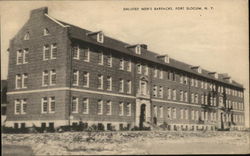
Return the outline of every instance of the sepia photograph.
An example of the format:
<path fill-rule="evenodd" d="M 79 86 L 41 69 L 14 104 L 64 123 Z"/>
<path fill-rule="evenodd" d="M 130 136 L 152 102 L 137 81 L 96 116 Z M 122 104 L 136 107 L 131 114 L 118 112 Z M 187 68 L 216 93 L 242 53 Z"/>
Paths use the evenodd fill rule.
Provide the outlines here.
<path fill-rule="evenodd" d="M 249 11 L 247 0 L 206 0 L 202 1 L 194 0 L 172 0 L 168 1 L 154 0 L 125 0 L 117 1 L 113 0 L 77 1 L 16 1 L 0 1 L 1 79 L 1 147 L 2 155 L 15 155 L 19 156 L 36 155 L 150 155 L 161 154 L 165 155 L 176 154 L 250 154 L 249 75 Z"/>

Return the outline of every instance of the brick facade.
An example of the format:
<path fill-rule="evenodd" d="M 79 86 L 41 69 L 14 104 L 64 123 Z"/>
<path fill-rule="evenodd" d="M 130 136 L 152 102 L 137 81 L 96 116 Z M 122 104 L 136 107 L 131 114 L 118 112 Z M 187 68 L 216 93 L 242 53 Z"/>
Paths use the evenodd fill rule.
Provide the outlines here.
<path fill-rule="evenodd" d="M 80 121 L 91 124 L 98 123 L 103 123 L 106 129 L 108 124 L 112 124 L 119 129 L 119 124 L 134 126 L 139 126 L 142 124 L 155 124 L 160 125 L 167 122 L 169 129 L 186 129 L 198 129 L 208 126 L 213 129 L 216 128 L 244 127 L 244 108 L 230 109 L 226 107 L 226 100 L 244 104 L 243 87 L 234 81 L 230 82 L 220 74 L 218 79 L 211 76 L 208 71 L 204 70 L 200 73 L 191 68 L 191 66 L 175 60 L 171 58 L 169 63 L 165 62 L 155 53 L 148 51 L 146 45 L 140 45 L 140 54 L 134 53 L 138 45 L 129 45 L 105 36 L 103 43 L 97 42 L 96 38 L 99 37 L 101 32 L 91 32 L 57 20 L 47 15 L 47 8 L 42 8 L 31 11 L 30 18 L 17 34 L 10 42 L 9 54 L 8 94 L 7 125 L 13 126 L 16 123 L 24 123 L 28 126 L 35 124 L 39 126 L 43 123 L 53 123 L 58 126 L 76 123 Z M 55 112 L 51 113 L 42 113 L 42 100 L 45 96 L 48 98 L 49 107 L 51 107 L 51 99 L 55 97 Z M 49 45 L 50 49 L 55 43 L 57 51 L 55 59 L 43 60 L 44 56 L 44 46 Z M 54 69 L 56 76 L 56 85 L 42 86 L 44 79 L 43 72 L 48 71 L 48 77 Z M 27 88 L 16 89 L 16 74 L 27 74 Z M 28 49 L 29 52 L 27 58 L 28 63 L 17 65 L 17 50 Z M 25 99 L 27 104 L 26 113 L 15 114 L 17 98 L 19 100 Z M 240 119 L 234 122 L 224 119 L 224 123 L 220 118 L 221 114 L 229 114 Z M 83 100 L 88 99 L 88 114 L 83 114 Z M 78 112 L 72 112 L 73 108 L 73 97 L 78 99 Z M 237 90 L 237 96 L 233 96 L 225 93 L 228 88 Z M 89 86 L 84 86 L 84 73 L 88 73 L 89 82 Z M 73 85 L 74 77 L 74 71 L 78 72 L 78 85 Z M 102 100 L 102 114 L 98 114 L 98 101 Z M 74 59 L 73 52 L 77 46 L 79 54 L 79 58 Z M 84 62 L 84 51 L 88 49 L 89 60 Z M 108 107 L 106 102 L 111 101 L 111 115 L 107 115 Z M 108 77 L 112 78 L 112 89 L 108 91 Z M 198 102 L 192 102 L 192 93 L 198 96 Z M 207 104 L 202 103 L 201 97 L 207 96 L 208 100 Z M 207 120 L 202 120 L 202 111 L 207 112 Z M 101 80 L 97 76 L 102 76 L 103 89 L 98 89 Z M 216 101 L 215 105 L 210 104 L 210 97 L 213 96 Z M 198 86 L 191 86 L 192 79 L 197 80 Z M 119 115 L 121 103 L 122 101 L 124 114 Z M 187 84 L 179 83 L 187 76 Z M 29 39 L 24 41 L 24 36 L 29 32 Z M 120 84 L 123 80 L 123 92 L 120 92 Z M 98 64 L 99 58 L 103 58 L 103 65 Z M 112 59 L 112 67 L 108 66 L 110 56 Z M 223 98 L 223 104 L 220 106 L 219 96 Z M 43 35 L 44 29 L 48 30 L 48 35 Z M 124 69 L 119 69 L 122 61 L 124 65 Z M 131 92 L 129 92 L 129 87 L 128 82 L 131 82 Z M 207 84 L 207 88 L 201 85 L 202 82 Z M 215 85 L 214 89 L 210 89 L 210 84 Z M 126 69 L 131 62 L 131 70 Z M 168 73 L 172 73 L 170 79 L 168 79 Z M 185 92 L 187 92 L 187 102 L 185 99 Z M 157 68 L 157 76 L 155 76 L 155 68 Z M 130 108 L 130 114 L 125 114 Z M 169 98 L 169 89 L 171 93 L 171 97 Z M 175 116 L 173 110 L 176 110 L 176 118 Z M 238 93 L 243 95 L 239 97 Z M 180 114 L 183 109 L 183 115 Z M 161 70 L 163 75 L 160 76 Z M 141 72 L 137 71 L 141 68 Z M 171 118 L 168 110 L 170 110 Z M 198 113 L 199 117 L 195 117 Z M 174 96 L 174 89 L 176 93 Z"/>

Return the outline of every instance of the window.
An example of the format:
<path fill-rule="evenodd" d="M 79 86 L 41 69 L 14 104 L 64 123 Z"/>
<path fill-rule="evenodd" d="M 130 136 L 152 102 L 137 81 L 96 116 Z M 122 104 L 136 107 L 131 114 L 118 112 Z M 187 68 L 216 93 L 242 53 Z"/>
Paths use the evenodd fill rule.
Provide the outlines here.
<path fill-rule="evenodd" d="M 44 45 L 43 50 L 43 60 L 48 60 L 50 57 L 49 45 Z"/>
<path fill-rule="evenodd" d="M 21 114 L 26 114 L 27 108 L 27 101 L 28 100 L 24 99 L 22 100 L 21 101 Z"/>
<path fill-rule="evenodd" d="M 171 90 L 172 89 L 168 88 L 168 99 L 171 99 Z"/>
<path fill-rule="evenodd" d="M 216 97 L 214 97 L 213 99 L 214 103 L 214 107 L 215 106 L 217 105 L 216 101 Z"/>
<path fill-rule="evenodd" d="M 49 74 L 47 70 L 45 70 L 44 72 L 43 70 L 43 75 L 42 86 L 48 86 L 49 84 Z"/>
<path fill-rule="evenodd" d="M 159 97 L 162 98 L 163 98 L 163 87 L 161 85 L 159 88 Z"/>
<path fill-rule="evenodd" d="M 194 93 L 191 93 L 191 103 L 194 103 Z"/>
<path fill-rule="evenodd" d="M 194 79 L 193 78 L 190 78 L 191 80 L 190 84 L 191 82 L 191 86 L 194 86 Z"/>
<path fill-rule="evenodd" d="M 173 100 L 176 100 L 176 90 L 174 88 L 173 93 Z"/>
<path fill-rule="evenodd" d="M 49 31 L 46 27 L 43 31 L 43 35 L 45 36 L 49 35 Z"/>
<path fill-rule="evenodd" d="M 50 104 L 49 111 L 50 113 L 54 113 L 55 111 L 55 97 L 50 97 L 49 101 L 50 99 Z"/>
<path fill-rule="evenodd" d="M 184 95 L 182 89 L 180 92 L 180 101 L 183 101 L 183 97 Z"/>
<path fill-rule="evenodd" d="M 180 83 L 183 84 L 183 75 L 180 75 Z"/>
<path fill-rule="evenodd" d="M 119 115 L 122 116 L 123 116 L 124 113 L 123 108 L 123 102 L 120 102 L 119 105 Z"/>
<path fill-rule="evenodd" d="M 47 97 L 43 97 L 42 100 L 42 111 L 40 112 L 44 113 L 47 113 L 48 109 L 48 101 Z"/>
<path fill-rule="evenodd" d="M 131 103 L 127 103 L 127 116 L 131 116 Z"/>
<path fill-rule="evenodd" d="M 101 32 L 97 34 L 97 42 L 102 43 L 104 42 L 104 36 L 102 32 Z"/>
<path fill-rule="evenodd" d="M 191 120 L 195 120 L 195 111 L 193 109 L 191 112 Z"/>
<path fill-rule="evenodd" d="M 17 60 L 17 65 L 20 64 L 22 64 L 22 50 L 18 50 L 17 53 L 17 59 L 16 62 Z"/>
<path fill-rule="evenodd" d="M 208 112 L 206 110 L 205 115 L 205 119 L 207 122 L 208 118 Z"/>
<path fill-rule="evenodd" d="M 185 109 L 185 119 L 188 120 L 189 118 L 188 109 Z"/>
<path fill-rule="evenodd" d="M 141 95 L 146 95 L 147 93 L 147 82 L 143 80 L 140 80 L 140 91 Z"/>
<path fill-rule="evenodd" d="M 201 88 L 204 88 L 204 83 L 201 79 Z"/>
<path fill-rule="evenodd" d="M 103 89 L 103 75 L 98 75 L 98 79 L 97 88 L 99 89 Z"/>
<path fill-rule="evenodd" d="M 209 104 L 208 103 L 208 97 L 209 96 L 205 95 L 205 105 Z"/>
<path fill-rule="evenodd" d="M 56 83 L 56 69 L 55 71 L 54 69 L 50 71 L 50 83 L 51 85 L 55 85 Z"/>
<path fill-rule="evenodd" d="M 141 64 L 139 62 L 137 65 L 137 73 L 140 74 L 141 74 L 142 70 L 141 68 Z"/>
<path fill-rule="evenodd" d="M 180 109 L 180 119 L 184 119 L 184 110 L 182 109 Z"/>
<path fill-rule="evenodd" d="M 176 108 L 173 108 L 173 119 L 176 119 Z"/>
<path fill-rule="evenodd" d="M 219 97 L 219 105 L 222 106 L 223 106 L 223 97 Z"/>
<path fill-rule="evenodd" d="M 21 74 L 17 74 L 16 77 L 16 89 L 20 89 L 22 85 L 22 81 Z"/>
<path fill-rule="evenodd" d="M 198 94 L 195 94 L 195 103 L 199 104 L 198 103 Z"/>
<path fill-rule="evenodd" d="M 160 106 L 160 118 L 163 118 L 163 108 L 164 107 Z"/>
<path fill-rule="evenodd" d="M 188 94 L 185 90 L 185 95 L 184 93 L 185 97 L 185 102 L 188 102 Z"/>
<path fill-rule="evenodd" d="M 22 75 L 22 88 L 27 88 L 28 82 L 28 73 L 27 75 L 26 73 Z"/>
<path fill-rule="evenodd" d="M 141 54 L 141 46 L 139 45 L 138 44 L 135 48 L 135 53 L 137 54 Z"/>
<path fill-rule="evenodd" d="M 103 113 L 103 101 L 102 100 L 98 100 L 97 107 L 97 113 L 98 115 L 102 115 Z"/>
<path fill-rule="evenodd" d="M 21 102 L 18 98 L 16 101 L 15 99 L 15 114 L 20 114 L 21 112 Z"/>
<path fill-rule="evenodd" d="M 195 79 L 195 87 L 198 87 L 198 81 L 199 80 Z"/>
<path fill-rule="evenodd" d="M 157 97 L 157 86 L 155 84 L 153 87 L 153 97 Z"/>
<path fill-rule="evenodd" d="M 172 111 L 170 107 L 168 107 L 168 112 L 167 110 L 168 118 L 171 119 L 172 118 L 172 114 L 171 111 Z"/>
<path fill-rule="evenodd" d="M 127 71 L 129 71 L 130 73 L 131 69 L 131 61 L 130 58 L 127 62 Z"/>
<path fill-rule="evenodd" d="M 30 39 L 30 35 L 29 32 L 25 32 L 27 33 L 24 35 L 24 40 L 29 40 Z"/>
<path fill-rule="evenodd" d="M 120 59 L 119 68 L 120 70 L 124 70 L 124 59 L 122 58 Z"/>
<path fill-rule="evenodd" d="M 112 54 L 110 53 L 107 57 L 107 65 L 108 67 L 112 67 Z"/>
<path fill-rule="evenodd" d="M 83 87 L 89 87 L 89 73 L 88 72 L 84 72 L 83 75 Z"/>
<path fill-rule="evenodd" d="M 204 115 L 205 117 L 204 111 L 201 111 L 201 120 L 204 120 Z"/>
<path fill-rule="evenodd" d="M 200 120 L 199 119 L 199 111 L 196 111 L 196 121 Z"/>
<path fill-rule="evenodd" d="M 146 64 L 144 67 L 144 74 L 147 75 L 148 75 L 148 66 Z"/>
<path fill-rule="evenodd" d="M 201 104 L 204 104 L 204 95 L 201 95 Z"/>
<path fill-rule="evenodd" d="M 83 98 L 83 102 L 82 105 L 83 103 L 82 108 L 83 110 L 83 114 L 88 114 L 89 112 L 89 99 L 87 98 Z"/>
<path fill-rule="evenodd" d="M 207 89 L 207 82 L 204 82 L 204 89 Z"/>
<path fill-rule="evenodd" d="M 125 80 L 121 79 L 119 81 L 119 92 L 122 92 L 120 93 L 124 92 L 124 81 Z"/>
<path fill-rule="evenodd" d="M 55 43 L 51 45 L 51 59 L 56 59 L 57 55 L 57 44 Z"/>
<path fill-rule="evenodd" d="M 131 94 L 131 81 L 129 80 L 127 80 L 127 93 L 130 94 Z"/>
<path fill-rule="evenodd" d="M 186 84 L 188 84 L 188 80 L 187 76 L 184 76 L 184 84 L 188 85 Z"/>
<path fill-rule="evenodd" d="M 107 90 L 111 91 L 112 89 L 112 77 L 108 76 L 107 79 Z"/>
<path fill-rule="evenodd" d="M 75 59 L 79 60 L 80 58 L 79 54 L 80 56 L 80 49 L 79 45 L 74 45 L 72 49 L 73 57 L 73 59 Z"/>
<path fill-rule="evenodd" d="M 159 75 L 160 79 L 163 79 L 163 70 L 161 68 L 159 71 Z"/>
<path fill-rule="evenodd" d="M 107 101 L 107 115 L 111 115 L 112 113 L 112 103 L 109 99 L 109 101 Z"/>
<path fill-rule="evenodd" d="M 154 77 L 157 78 L 158 69 L 155 67 L 154 70 Z"/>
<path fill-rule="evenodd" d="M 28 63 L 28 59 L 29 49 L 25 48 L 27 49 L 24 49 L 23 54 L 23 64 L 24 64 Z"/>
<path fill-rule="evenodd" d="M 78 86 L 79 84 L 79 71 L 77 70 L 73 70 L 73 86 Z"/>
<path fill-rule="evenodd" d="M 72 97 L 72 103 L 71 107 L 72 111 L 71 109 L 72 113 L 78 113 L 78 98 L 76 97 Z"/>
<path fill-rule="evenodd" d="M 210 105 L 213 105 L 213 97 L 211 95 L 210 100 Z"/>
<path fill-rule="evenodd" d="M 153 109 L 154 111 L 154 116 L 157 117 L 158 117 L 158 113 L 157 106 L 155 104 L 153 108 L 155 109 Z"/>
<path fill-rule="evenodd" d="M 175 81 L 176 79 L 175 72 L 172 73 L 173 77 L 172 75 L 172 80 Z"/>
<path fill-rule="evenodd" d="M 104 60 L 103 62 L 104 59 L 104 56 L 102 51 L 99 51 L 98 54 L 98 60 L 97 60 L 99 65 L 103 65 Z"/>

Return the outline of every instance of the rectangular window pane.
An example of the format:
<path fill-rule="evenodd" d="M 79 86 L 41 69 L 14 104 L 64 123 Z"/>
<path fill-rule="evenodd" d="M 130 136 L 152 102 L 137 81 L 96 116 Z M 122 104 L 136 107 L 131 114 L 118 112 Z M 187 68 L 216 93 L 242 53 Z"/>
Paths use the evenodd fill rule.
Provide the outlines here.
<path fill-rule="evenodd" d="M 104 52 L 100 51 L 98 53 L 98 63 L 99 65 L 103 65 L 103 53 Z"/>
<path fill-rule="evenodd" d="M 130 94 L 131 92 L 131 81 L 129 80 L 127 80 L 127 93 Z"/>
<path fill-rule="evenodd" d="M 55 85 L 56 83 L 56 70 L 52 69 L 54 70 L 51 70 L 50 75 L 50 83 L 51 85 Z"/>
<path fill-rule="evenodd" d="M 122 116 L 124 115 L 123 104 L 123 102 L 120 102 L 119 105 L 119 115 Z"/>
<path fill-rule="evenodd" d="M 120 70 L 124 70 L 124 59 L 122 58 L 120 59 L 119 68 Z"/>
<path fill-rule="evenodd" d="M 51 113 L 55 112 L 55 97 L 51 97 L 50 100 L 50 111 Z"/>
<path fill-rule="evenodd" d="M 22 64 L 23 59 L 22 58 L 22 50 L 18 50 L 17 53 L 17 64 Z"/>
<path fill-rule="evenodd" d="M 127 116 L 131 116 L 131 103 L 127 103 Z"/>
<path fill-rule="evenodd" d="M 85 49 L 83 49 L 83 60 L 87 62 L 89 62 L 90 54 L 89 49 L 87 48 Z"/>
<path fill-rule="evenodd" d="M 73 55 L 73 59 L 78 59 L 78 61 L 80 57 L 79 54 L 80 50 L 79 45 L 75 45 L 72 50 Z"/>
<path fill-rule="evenodd" d="M 56 59 L 57 55 L 57 44 L 55 43 L 51 45 L 51 59 Z"/>
<path fill-rule="evenodd" d="M 107 65 L 108 67 L 112 67 L 112 55 L 110 53 L 107 57 Z"/>
<path fill-rule="evenodd" d="M 47 113 L 48 109 L 48 102 L 47 97 L 43 97 L 42 100 L 42 113 Z"/>
<path fill-rule="evenodd" d="M 109 101 L 107 101 L 107 115 L 111 115 L 112 113 L 112 103 L 109 99 Z"/>
<path fill-rule="evenodd" d="M 21 101 L 17 99 L 16 101 L 15 99 L 15 114 L 20 114 L 21 110 Z"/>
<path fill-rule="evenodd" d="M 43 81 L 42 85 L 45 86 L 49 85 L 49 75 L 47 70 L 46 69 L 43 73 Z"/>
<path fill-rule="evenodd" d="M 102 100 L 98 100 L 97 111 L 98 116 L 99 115 L 103 114 L 103 101 Z"/>
<path fill-rule="evenodd" d="M 83 86 L 85 87 L 89 87 L 89 73 L 88 72 L 84 72 L 83 77 Z"/>
<path fill-rule="evenodd" d="M 74 70 L 73 73 L 73 84 L 74 86 L 78 86 L 79 82 L 79 71 L 78 70 Z"/>
<path fill-rule="evenodd" d="M 103 89 L 103 76 L 102 75 L 98 75 L 98 81 L 97 86 L 98 84 L 97 88 L 99 89 Z"/>
<path fill-rule="evenodd" d="M 107 90 L 111 91 L 112 89 L 112 77 L 108 76 L 107 79 Z"/>
<path fill-rule="evenodd" d="M 28 75 L 27 74 L 23 74 L 22 77 L 22 88 L 27 88 L 28 82 Z"/>
<path fill-rule="evenodd" d="M 50 57 L 49 45 L 44 45 L 43 50 L 43 60 L 48 60 Z"/>
<path fill-rule="evenodd" d="M 88 114 L 89 112 L 89 102 L 88 98 L 84 98 L 83 101 L 83 114 Z"/>
<path fill-rule="evenodd" d="M 29 49 L 24 49 L 23 56 L 23 61 L 24 65 L 26 63 L 28 63 L 28 59 Z"/>
<path fill-rule="evenodd" d="M 119 92 L 124 92 L 124 81 L 125 80 L 121 79 L 119 81 Z"/>
<path fill-rule="evenodd" d="M 16 77 L 16 89 L 20 89 L 21 87 L 22 79 L 20 74 L 17 74 Z"/>
<path fill-rule="evenodd" d="M 72 113 L 77 113 L 78 111 L 78 98 L 76 97 L 72 97 L 72 106 L 71 107 Z"/>
<path fill-rule="evenodd" d="M 24 99 L 22 101 L 22 108 L 21 112 L 22 114 L 26 114 L 27 108 L 27 101 L 28 100 Z"/>

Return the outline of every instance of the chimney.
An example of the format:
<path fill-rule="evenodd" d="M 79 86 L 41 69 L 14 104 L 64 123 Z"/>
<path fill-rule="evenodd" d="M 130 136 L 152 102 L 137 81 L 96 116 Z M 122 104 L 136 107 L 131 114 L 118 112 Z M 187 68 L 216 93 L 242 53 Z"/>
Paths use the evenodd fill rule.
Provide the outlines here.
<path fill-rule="evenodd" d="M 43 14 L 48 14 L 48 7 L 44 7 L 36 9 L 35 9 L 30 12 L 30 16 L 33 17 L 37 17 L 45 15 Z"/>

